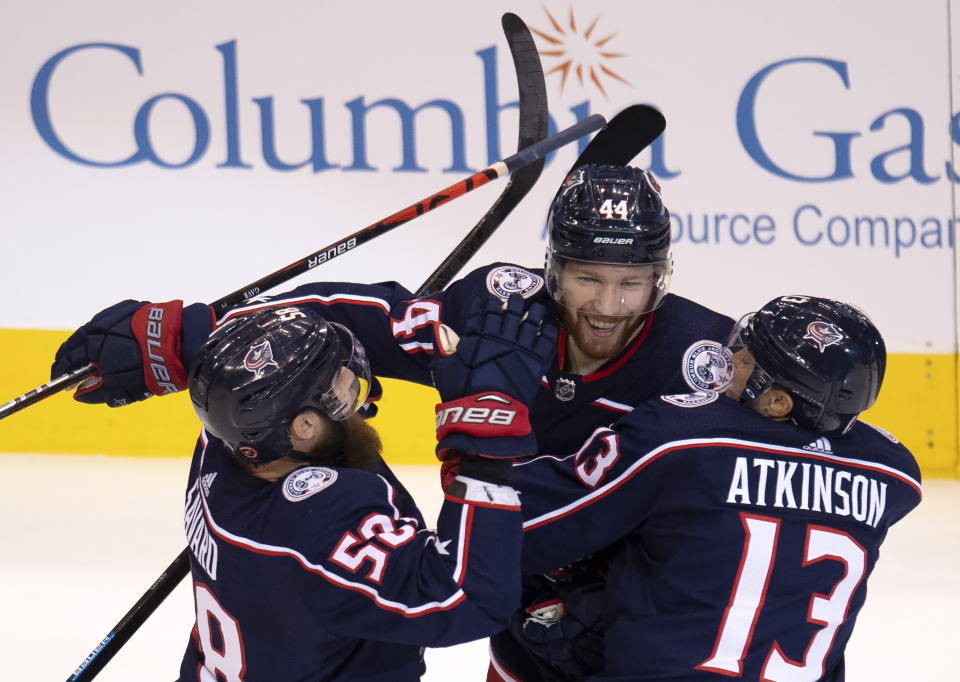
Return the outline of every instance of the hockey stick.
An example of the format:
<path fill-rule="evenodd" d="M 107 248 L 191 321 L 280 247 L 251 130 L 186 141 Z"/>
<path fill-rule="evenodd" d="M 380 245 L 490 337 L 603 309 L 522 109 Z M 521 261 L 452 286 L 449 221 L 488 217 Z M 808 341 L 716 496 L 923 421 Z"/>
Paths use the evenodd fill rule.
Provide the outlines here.
<path fill-rule="evenodd" d="M 545 84 L 538 54 L 528 29 L 518 16 L 508 13 L 503 16 L 502 25 L 514 60 L 519 92 L 519 127 L 518 150 L 523 150 L 547 137 L 547 101 Z M 443 262 L 417 290 L 417 296 L 445 287 L 530 190 L 540 176 L 544 163 L 542 156 L 512 175 L 505 189 L 489 210 Z M 93 679 L 189 572 L 189 549 L 185 548 L 88 656 L 66 682 L 84 682 Z M 58 392 L 82 380 L 83 368 L 51 382 Z"/>
<path fill-rule="evenodd" d="M 417 217 L 505 175 L 509 174 L 544 157 L 549 153 L 563 146 L 603 127 L 605 119 L 597 113 L 555 134 L 520 150 L 515 154 L 484 169 L 410 206 L 329 245 L 212 303 L 215 315 L 219 317 L 232 307 L 357 247 Z"/>
<path fill-rule="evenodd" d="M 326 247 L 212 303 L 215 314 L 219 316 L 236 304 L 287 281 L 354 248 L 487 183 L 543 158 L 547 154 L 583 136 L 600 129 L 604 124 L 604 118 L 597 113 L 555 134 L 521 150 L 515 154 L 378 222 L 339 240 Z M 53 380 L 8 402 L 0 408 L 0 420 L 41 400 L 83 381 L 96 373 L 96 368 L 91 364 Z"/>
<path fill-rule="evenodd" d="M 446 285 L 498 227 L 533 187 L 542 172 L 547 151 L 533 157 L 523 165 L 518 161 L 510 168 L 511 160 L 547 137 L 547 96 L 542 68 L 533 38 L 523 21 L 515 14 L 507 13 L 502 16 L 502 24 L 515 66 L 519 95 L 519 124 L 518 153 L 502 162 L 513 172 L 504 190 L 488 211 L 416 292 L 418 296 Z M 314 253 L 213 303 L 213 307 L 218 317 L 231 307 L 264 290 L 280 284 L 314 267 L 398 226 L 499 176 L 487 176 L 495 165 L 370 226 Z M 54 394 L 77 385 L 95 373 L 90 364 L 50 381 L 16 398 L 0 407 L 0 420 Z M 467 184 L 482 173 L 484 179 L 471 186 Z M 461 192 L 444 197 L 451 190 Z"/>
<path fill-rule="evenodd" d="M 522 149 L 548 136 L 548 112 L 546 88 L 542 67 L 533 37 L 524 22 L 515 14 L 507 13 L 502 16 L 502 26 L 511 50 L 515 68 L 519 93 L 519 128 L 518 149 Z M 417 296 L 441 289 L 448 284 L 534 186 L 543 170 L 545 159 L 541 158 L 511 175 L 507 187 L 477 224 L 443 261 L 417 291 Z"/>
<path fill-rule="evenodd" d="M 658 138 L 666 128 L 666 122 L 661 112 L 651 106 L 638 104 L 630 106 L 615 115 L 592 139 L 571 168 L 571 170 L 586 164 L 628 165 L 634 157 Z"/>
<path fill-rule="evenodd" d="M 67 680 L 67 682 L 76 682 L 92 680 L 139 628 L 189 572 L 189 551 L 186 547 L 155 581 L 134 605 L 90 653 L 83 662 Z"/>
<path fill-rule="evenodd" d="M 262 286 L 272 287 L 387 231 L 480 186 L 464 186 L 476 176 L 492 172 L 498 164 L 494 165 L 402 211 L 341 240 L 299 261 L 215 302 L 217 314 L 259 292 Z M 666 125 L 663 114 L 648 105 L 632 105 L 614 116 L 589 143 L 571 168 L 590 163 L 627 164 L 662 133 Z M 50 381 L 0 406 L 0 420 L 41 400 L 78 384 L 96 372 L 91 364 Z M 430 277 L 452 276 L 473 255 L 457 248 Z M 502 213 L 501 222 L 519 201 L 511 199 L 511 186 L 509 185 L 487 215 Z M 474 238 L 477 249 L 487 238 L 493 229 L 483 228 L 486 215 L 461 244 Z M 520 161 L 511 161 L 522 156 L 519 152 L 500 163 L 513 163 L 516 170 L 524 168 Z M 525 162 L 537 164 L 550 149 Z M 439 288 L 428 281 L 419 292 Z M 547 142 L 564 133 L 572 133 L 576 125 L 542 142 Z M 349 241 L 363 234 L 364 238 L 348 247 Z M 500 175 L 484 176 L 481 185 Z M 445 191 L 460 190 L 455 196 L 444 196 Z M 523 187 L 525 180 L 518 173 L 519 185 Z M 323 257 L 321 261 L 309 264 L 309 260 Z M 568 139 L 556 145 L 561 146 L 573 140 Z"/>

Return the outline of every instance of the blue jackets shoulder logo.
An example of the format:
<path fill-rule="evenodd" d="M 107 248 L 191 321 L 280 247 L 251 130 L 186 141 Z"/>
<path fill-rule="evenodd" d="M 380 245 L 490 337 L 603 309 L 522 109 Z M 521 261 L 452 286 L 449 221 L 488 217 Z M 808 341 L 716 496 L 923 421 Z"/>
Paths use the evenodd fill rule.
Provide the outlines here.
<path fill-rule="evenodd" d="M 512 294 L 519 294 L 526 299 L 539 291 L 543 284 L 543 279 L 521 267 L 513 266 L 502 266 L 490 271 L 487 277 L 487 287 L 489 291 L 505 301 Z"/>
<path fill-rule="evenodd" d="M 678 394 L 664 395 L 660 396 L 663 401 L 679 407 L 690 408 L 698 407 L 715 402 L 721 394 L 714 391 L 698 391 L 687 394 Z"/>
<path fill-rule="evenodd" d="M 304 467 L 293 472 L 283 481 L 283 493 L 286 499 L 292 502 L 296 502 L 304 500 L 334 484 L 338 476 L 335 470 L 325 467 Z"/>

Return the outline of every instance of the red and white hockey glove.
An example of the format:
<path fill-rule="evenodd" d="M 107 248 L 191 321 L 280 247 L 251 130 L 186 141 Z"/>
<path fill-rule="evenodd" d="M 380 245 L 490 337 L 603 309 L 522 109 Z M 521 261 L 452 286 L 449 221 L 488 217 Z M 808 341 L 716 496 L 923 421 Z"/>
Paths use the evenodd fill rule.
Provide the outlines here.
<path fill-rule="evenodd" d="M 505 308 L 496 300 L 489 300 L 483 310 L 474 309 L 454 354 L 436 359 L 431 366 L 434 382 L 443 402 L 436 407 L 438 447 L 438 457 L 447 460 L 446 449 L 489 458 L 514 458 L 535 453 L 538 447 L 529 422 L 528 406 L 536 396 L 540 380 L 555 352 L 556 326 L 544 322 L 545 308 L 535 303 L 525 312 L 526 302 L 520 295 L 509 297 Z"/>

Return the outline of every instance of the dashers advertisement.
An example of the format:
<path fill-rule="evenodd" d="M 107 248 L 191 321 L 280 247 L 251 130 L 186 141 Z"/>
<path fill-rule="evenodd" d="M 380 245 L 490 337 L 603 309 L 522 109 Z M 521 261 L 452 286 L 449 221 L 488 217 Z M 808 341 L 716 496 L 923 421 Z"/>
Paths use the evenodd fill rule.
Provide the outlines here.
<path fill-rule="evenodd" d="M 532 30 L 546 78 L 552 132 L 597 112 L 609 118 L 630 104 L 652 104 L 667 117 L 666 132 L 634 160 L 657 176 L 673 223 L 674 291 L 735 317 L 782 293 L 811 294 L 848 300 L 867 312 L 883 331 L 891 354 L 939 357 L 947 368 L 934 376 L 955 406 L 957 185 L 960 180 L 960 106 L 952 84 L 956 55 L 956 3 L 851 0 L 844 2 L 559 1 L 466 3 L 306 2 L 63 2 L 14 2 L 1 29 L 0 164 L 8 253 L 1 276 L 8 295 L 0 313 L 0 327 L 68 331 L 119 299 L 213 301 L 391 214 L 517 151 L 517 85 L 499 17 L 515 11 Z M 316 267 L 280 290 L 310 279 L 368 282 L 395 280 L 415 289 L 490 207 L 504 184 L 501 179 Z M 544 262 L 546 209 L 584 141 L 551 154 L 539 183 L 466 267 L 502 260 L 537 268 Z"/>

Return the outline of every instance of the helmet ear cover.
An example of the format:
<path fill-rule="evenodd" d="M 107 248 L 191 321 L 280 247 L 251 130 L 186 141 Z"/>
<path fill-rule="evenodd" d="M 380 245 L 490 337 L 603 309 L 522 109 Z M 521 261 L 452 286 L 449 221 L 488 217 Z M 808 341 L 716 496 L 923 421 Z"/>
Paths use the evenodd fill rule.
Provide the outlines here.
<path fill-rule="evenodd" d="M 784 296 L 767 303 L 759 312 L 741 318 L 728 344 L 748 348 L 756 361 L 756 367 L 742 395 L 741 400 L 752 400 L 773 385 L 781 387 L 794 398 L 794 406 L 789 418 L 798 425 L 828 436 L 839 436 L 849 430 L 862 412 L 874 404 L 881 386 L 885 367 L 885 348 L 881 335 L 866 315 L 852 306 L 833 300 L 807 296 Z"/>
<path fill-rule="evenodd" d="M 206 430 L 224 442 L 238 458 L 263 463 L 295 454 L 290 439 L 289 428 L 293 417 L 310 408 L 335 421 L 342 421 L 355 412 L 366 399 L 370 384 L 370 370 L 363 348 L 347 328 L 327 321 L 310 309 L 295 307 L 282 309 L 268 308 L 233 318 L 213 333 L 205 343 L 190 374 L 189 385 L 192 404 Z"/>

